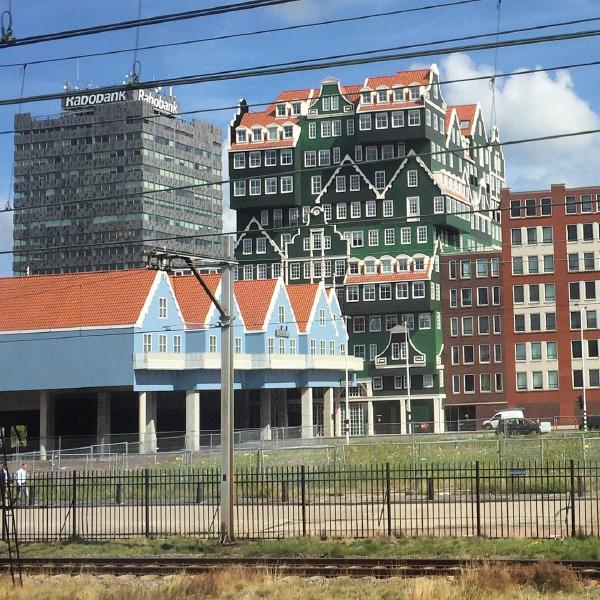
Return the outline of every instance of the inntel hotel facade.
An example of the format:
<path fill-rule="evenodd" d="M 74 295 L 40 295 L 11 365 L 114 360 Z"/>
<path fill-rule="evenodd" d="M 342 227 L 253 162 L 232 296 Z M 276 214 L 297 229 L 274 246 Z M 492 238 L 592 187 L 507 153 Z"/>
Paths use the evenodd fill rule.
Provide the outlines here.
<path fill-rule="evenodd" d="M 145 264 L 143 253 L 145 247 L 158 245 L 174 251 L 217 256 L 220 252 L 219 235 L 222 229 L 221 158 L 221 132 L 219 128 L 199 120 L 185 121 L 178 116 L 180 109 L 177 100 L 154 91 L 137 89 L 114 92 L 98 89 L 74 92 L 62 99 L 62 113 L 54 116 L 34 116 L 28 113 L 15 115 L 14 216 L 14 275 L 44 274 L 137 268 Z"/>

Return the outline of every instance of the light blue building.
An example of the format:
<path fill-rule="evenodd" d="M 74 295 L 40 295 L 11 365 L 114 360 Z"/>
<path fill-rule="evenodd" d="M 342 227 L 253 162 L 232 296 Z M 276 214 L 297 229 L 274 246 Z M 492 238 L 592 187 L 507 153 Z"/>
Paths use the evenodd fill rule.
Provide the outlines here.
<path fill-rule="evenodd" d="M 218 430 L 220 421 L 220 336 L 218 313 L 193 276 L 172 276 L 160 271 L 134 270 L 0 279 L 0 419 L 3 426 L 20 425 L 26 427 L 31 447 L 37 437 L 42 451 L 54 447 L 59 436 L 65 445 L 134 433 L 145 451 L 155 451 L 161 434 L 185 431 L 187 449 L 198 449 L 202 430 Z M 235 428 L 297 427 L 303 436 L 340 434 L 340 387 L 344 382 L 346 366 L 352 372 L 360 370 L 363 361 L 346 355 L 346 332 L 336 295 L 319 284 L 288 286 L 280 279 L 235 282 L 234 296 Z M 218 299 L 220 293 L 220 276 L 207 274 L 206 282 Z"/>

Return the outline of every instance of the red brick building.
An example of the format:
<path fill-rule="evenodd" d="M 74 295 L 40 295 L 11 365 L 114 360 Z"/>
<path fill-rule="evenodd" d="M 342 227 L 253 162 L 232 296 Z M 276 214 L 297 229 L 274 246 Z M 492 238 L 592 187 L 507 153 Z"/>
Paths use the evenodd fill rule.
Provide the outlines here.
<path fill-rule="evenodd" d="M 600 369 L 598 316 L 600 293 L 600 188 L 567 188 L 561 184 L 551 186 L 549 190 L 513 192 L 506 188 L 501 194 L 503 243 L 502 256 L 502 287 L 504 292 L 505 380 L 506 398 L 510 407 L 523 407 L 529 417 L 554 418 L 557 425 L 570 426 L 578 422 L 582 414 L 576 398 L 582 393 L 584 374 L 588 414 L 600 414 Z M 580 339 L 580 315 L 583 315 L 584 341 L 582 350 Z"/>
<path fill-rule="evenodd" d="M 507 406 L 504 390 L 503 324 L 502 314 L 503 296 L 501 288 L 501 250 L 488 250 L 445 254 L 441 255 L 440 266 L 442 282 L 442 306 L 444 338 L 443 362 L 446 395 L 445 410 L 446 429 L 451 431 L 480 429 L 482 421 Z"/>

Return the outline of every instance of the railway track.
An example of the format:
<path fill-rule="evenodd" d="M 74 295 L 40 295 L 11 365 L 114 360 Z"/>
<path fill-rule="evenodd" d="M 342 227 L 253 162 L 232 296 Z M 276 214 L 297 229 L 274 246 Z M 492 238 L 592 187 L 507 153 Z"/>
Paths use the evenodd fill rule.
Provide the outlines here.
<path fill-rule="evenodd" d="M 360 558 L 252 557 L 177 557 L 110 558 L 102 557 L 74 558 L 63 557 L 59 558 L 25 558 L 20 561 L 24 573 L 73 574 L 85 573 L 100 574 L 166 575 L 182 573 L 191 574 L 205 573 L 211 570 L 233 567 L 256 568 L 283 575 L 335 577 L 341 576 L 386 578 L 394 576 L 405 577 L 458 575 L 464 568 L 472 568 L 486 564 L 500 564 L 508 566 L 531 565 L 538 561 L 526 559 L 460 559 Z M 600 580 L 600 561 L 568 561 L 554 561 L 571 569 L 581 577 Z M 6 571 L 9 567 L 8 559 L 0 557 L 0 569 Z"/>

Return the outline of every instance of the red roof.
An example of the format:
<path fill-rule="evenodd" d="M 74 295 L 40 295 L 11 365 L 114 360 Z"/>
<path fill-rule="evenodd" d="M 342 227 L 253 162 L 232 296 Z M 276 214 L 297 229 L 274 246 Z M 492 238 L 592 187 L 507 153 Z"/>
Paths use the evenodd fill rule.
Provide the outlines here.
<path fill-rule="evenodd" d="M 425 86 L 429 85 L 431 69 L 419 69 L 421 70 L 405 71 L 400 71 L 393 75 L 371 77 L 367 78 L 366 85 L 364 86 L 374 90 L 378 87 L 384 87 L 391 88 L 395 86 L 408 86 L 415 83 Z"/>
<path fill-rule="evenodd" d="M 418 101 L 392 102 L 383 103 L 361 104 L 357 107 L 357 112 L 371 112 L 375 110 L 379 110 L 384 111 L 400 109 L 421 108 L 424 104 L 424 100 Z"/>
<path fill-rule="evenodd" d="M 242 126 L 250 128 L 257 125 L 264 127 L 268 127 L 270 125 L 278 125 L 284 122 L 288 122 L 296 124 L 299 119 L 295 116 L 291 116 L 281 117 L 277 119 L 272 111 L 266 111 L 262 112 L 248 112 L 243 115 L 239 126 Z"/>
<path fill-rule="evenodd" d="M 466 136 L 471 135 L 471 133 L 478 106 L 477 104 L 469 104 L 465 105 L 448 106 L 448 112 L 451 112 L 454 108 L 456 110 L 459 123 L 459 127 L 461 128 L 461 133 Z M 461 122 L 468 121 L 469 123 L 468 127 L 461 127 Z"/>
<path fill-rule="evenodd" d="M 0 296 L 2 307 L 0 314 L 0 331 L 17 331 L 96 327 L 135 324 L 141 312 L 157 272 L 144 269 L 134 270 L 3 278 L 0 279 Z"/>
<path fill-rule="evenodd" d="M 302 101 L 306 100 L 310 97 L 311 93 L 315 94 L 315 90 L 311 89 L 303 89 L 301 90 L 286 90 L 280 93 L 276 98 L 275 103 L 285 102 Z"/>
<path fill-rule="evenodd" d="M 181 310 L 184 321 L 187 325 L 201 325 L 205 323 L 211 306 L 211 301 L 195 277 L 191 276 L 171 276 L 171 282 L 175 292 L 176 298 Z M 203 275 L 203 278 L 212 294 L 215 294 L 220 281 L 220 275 L 214 275 Z"/>
<path fill-rule="evenodd" d="M 300 332 L 307 332 L 310 316 L 316 299 L 316 295 L 319 288 L 319 284 L 296 284 L 287 286 L 287 291 L 298 326 Z"/>
<path fill-rule="evenodd" d="M 256 330 L 264 328 L 266 318 L 278 280 L 276 279 L 236 281 L 234 288 L 235 297 L 245 325 L 247 330 Z"/>
<path fill-rule="evenodd" d="M 231 150 L 239 151 L 243 150 L 266 149 L 288 147 L 294 147 L 294 139 L 287 139 L 285 140 L 270 140 L 272 141 L 266 140 L 262 142 L 254 142 L 250 143 L 240 144 L 235 143 L 231 144 Z"/>

